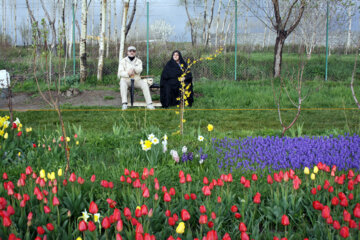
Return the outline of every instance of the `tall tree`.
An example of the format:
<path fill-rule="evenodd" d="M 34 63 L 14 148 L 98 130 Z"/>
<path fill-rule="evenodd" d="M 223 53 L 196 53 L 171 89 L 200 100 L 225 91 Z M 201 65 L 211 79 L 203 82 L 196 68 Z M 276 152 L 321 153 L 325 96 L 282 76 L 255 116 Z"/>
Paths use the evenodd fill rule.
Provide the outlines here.
<path fill-rule="evenodd" d="M 220 21 L 220 17 L 222 5 L 222 0 L 219 0 L 218 7 L 217 17 L 216 24 L 216 31 L 215 42 L 215 46 L 218 47 L 218 33 L 220 32 L 218 32 Z"/>
<path fill-rule="evenodd" d="M 194 47 L 196 44 L 196 33 L 194 29 L 194 25 L 195 25 L 193 20 L 191 16 L 190 15 L 188 7 L 188 1 L 186 0 L 184 0 L 185 9 L 187 14 L 188 20 L 190 27 L 191 32 L 192 46 Z"/>
<path fill-rule="evenodd" d="M 87 33 L 87 22 L 88 12 L 88 8 L 91 2 L 91 0 L 82 0 L 82 6 L 81 25 L 81 30 L 80 49 L 80 81 L 81 83 L 85 82 L 87 75 L 87 47 L 86 43 Z"/>
<path fill-rule="evenodd" d="M 99 55 L 98 64 L 97 79 L 98 81 L 102 81 L 103 76 L 103 72 L 104 54 L 105 36 L 106 24 L 107 0 L 102 0 L 101 15 L 102 15 L 101 24 L 101 29 L 99 47 Z"/>
<path fill-rule="evenodd" d="M 2 11 L 3 9 L 2 16 L 2 42 L 5 43 L 6 39 L 6 0 L 2 0 Z"/>
<path fill-rule="evenodd" d="M 62 3 L 61 13 L 62 25 L 62 30 L 64 33 L 66 32 L 65 19 L 65 10 L 66 4 L 65 6 L 66 0 L 63 0 Z M 66 39 L 66 35 L 67 34 L 63 34 L 63 46 L 64 54 L 66 54 L 66 50 L 67 44 Z"/>
<path fill-rule="evenodd" d="M 107 19 L 108 21 L 107 28 L 108 26 L 107 33 L 107 41 L 106 54 L 106 58 L 110 57 L 109 56 L 109 52 L 111 32 L 111 0 L 110 0 L 108 4 L 108 8 L 107 6 L 108 11 L 108 15 Z"/>
<path fill-rule="evenodd" d="M 118 51 L 118 22 L 117 15 L 116 4 L 116 0 L 114 0 L 113 4 L 114 6 L 114 36 L 115 50 L 115 54 L 117 57 Z"/>
<path fill-rule="evenodd" d="M 56 22 L 56 12 L 55 14 L 56 5 L 54 1 L 53 6 L 53 14 L 52 18 L 49 14 L 48 10 L 47 10 L 43 0 L 40 0 L 40 1 L 49 25 L 51 29 L 52 33 L 52 41 L 51 46 L 52 52 L 53 52 L 55 56 L 57 52 L 56 45 L 56 39 L 57 41 L 56 32 L 55 24 Z"/>
<path fill-rule="evenodd" d="M 210 35 L 210 31 L 213 20 L 214 12 L 215 0 L 213 0 L 212 3 L 210 13 L 210 18 L 207 24 L 206 36 L 205 41 L 205 46 L 207 47 L 209 43 Z"/>
<path fill-rule="evenodd" d="M 135 16 L 137 4 L 137 0 L 134 0 L 133 5 L 132 11 L 130 15 L 130 18 L 126 26 L 125 38 L 125 40 L 130 30 Z"/>
<path fill-rule="evenodd" d="M 270 29 L 276 32 L 276 39 L 274 51 L 273 77 L 280 77 L 281 73 L 282 59 L 282 53 L 285 42 L 287 38 L 296 28 L 300 22 L 304 12 L 307 0 L 288 0 L 284 1 L 280 0 L 272 0 L 272 8 L 268 9 L 264 8 L 261 3 L 264 1 L 252 0 L 250 1 L 240 0 L 245 7 L 251 12 L 262 22 Z"/>
<path fill-rule="evenodd" d="M 16 9 L 17 5 L 16 4 L 16 0 L 13 0 L 14 2 L 13 1 L 14 5 L 14 45 L 16 48 L 17 40 L 17 22 L 16 24 L 17 20 L 17 13 Z"/>
<path fill-rule="evenodd" d="M 129 5 L 129 0 L 125 0 L 124 2 L 123 11 L 123 15 L 121 31 L 120 44 L 119 59 L 118 64 L 118 73 L 117 75 L 119 79 L 120 77 L 120 61 L 122 60 L 123 56 L 125 42 L 126 30 L 126 23 L 128 11 Z"/>

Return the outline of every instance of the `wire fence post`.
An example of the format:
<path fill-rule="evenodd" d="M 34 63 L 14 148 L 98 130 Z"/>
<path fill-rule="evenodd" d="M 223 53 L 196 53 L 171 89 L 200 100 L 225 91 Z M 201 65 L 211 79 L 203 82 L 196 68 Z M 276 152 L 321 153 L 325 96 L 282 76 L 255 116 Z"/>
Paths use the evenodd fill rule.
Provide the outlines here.
<path fill-rule="evenodd" d="M 326 63 L 325 70 L 325 81 L 329 80 L 328 79 L 328 58 L 329 48 L 328 44 L 329 45 L 328 41 L 329 35 L 329 1 L 327 1 L 327 14 L 326 31 L 326 61 L 325 65 Z"/>
<path fill-rule="evenodd" d="M 235 0 L 235 35 L 234 33 L 235 37 L 235 64 L 234 68 L 235 66 L 235 71 L 233 72 L 235 72 L 234 76 L 235 82 L 237 79 L 237 29 L 238 25 L 237 27 L 238 22 L 237 15 L 237 0 Z"/>
<path fill-rule="evenodd" d="M 147 9 L 147 75 L 149 75 L 149 0 L 146 1 Z"/>
<path fill-rule="evenodd" d="M 75 50 L 75 12 L 74 7 L 75 3 L 73 2 L 72 6 L 72 10 L 73 26 L 73 32 L 72 36 L 73 42 L 73 75 L 76 75 L 76 67 Z"/>

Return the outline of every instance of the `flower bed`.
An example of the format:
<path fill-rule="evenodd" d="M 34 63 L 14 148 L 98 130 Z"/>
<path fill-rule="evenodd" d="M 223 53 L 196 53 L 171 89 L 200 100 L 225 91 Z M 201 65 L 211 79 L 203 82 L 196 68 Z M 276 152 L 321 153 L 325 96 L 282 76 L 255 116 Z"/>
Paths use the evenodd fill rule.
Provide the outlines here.
<path fill-rule="evenodd" d="M 357 135 L 350 136 L 345 136 L 331 137 L 304 137 L 292 138 L 286 137 L 282 138 L 278 137 L 251 137 L 235 139 L 230 139 L 226 138 L 213 140 L 214 148 L 218 156 L 217 161 L 218 167 L 223 170 L 233 170 L 238 169 L 243 170 L 252 170 L 269 168 L 275 170 L 291 168 L 296 169 L 301 169 L 307 166 L 311 167 L 315 165 L 320 161 L 328 165 L 335 165 L 341 170 L 345 170 L 353 168 L 360 170 L 360 137 Z"/>

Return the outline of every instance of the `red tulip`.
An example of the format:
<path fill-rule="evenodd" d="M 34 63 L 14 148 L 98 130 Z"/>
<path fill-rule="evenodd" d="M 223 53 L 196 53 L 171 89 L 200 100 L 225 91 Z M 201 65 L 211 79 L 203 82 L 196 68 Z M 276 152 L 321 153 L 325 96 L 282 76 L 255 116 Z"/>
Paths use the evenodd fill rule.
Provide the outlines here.
<path fill-rule="evenodd" d="M 274 236 L 273 239 L 274 240 L 280 240 L 278 237 Z"/>
<path fill-rule="evenodd" d="M 206 240 L 218 240 L 217 232 L 215 230 L 211 230 L 207 233 L 206 238 Z"/>
<path fill-rule="evenodd" d="M 186 177 L 186 181 L 188 182 L 192 182 L 192 179 L 190 174 L 187 174 Z"/>
<path fill-rule="evenodd" d="M 78 227 L 79 231 L 84 232 L 82 231 L 86 231 L 88 226 L 87 227 L 87 223 L 83 220 L 81 222 L 80 220 Z"/>
<path fill-rule="evenodd" d="M 13 205 L 8 205 L 7 210 L 8 217 L 9 216 L 16 214 L 15 213 L 15 211 L 13 207 L 11 206 Z"/>
<path fill-rule="evenodd" d="M 202 189 L 203 194 L 206 196 L 210 196 L 211 195 L 211 191 L 209 186 L 204 186 Z"/>
<path fill-rule="evenodd" d="M 216 219 L 216 215 L 215 212 L 213 212 L 211 213 L 211 217 L 214 221 Z"/>
<path fill-rule="evenodd" d="M 288 216 L 284 215 L 283 215 L 281 219 L 281 224 L 285 226 L 289 225 L 290 223 L 289 224 L 289 220 Z"/>
<path fill-rule="evenodd" d="M 213 228 L 214 224 L 212 221 L 209 221 L 208 223 L 208 227 L 211 228 Z"/>
<path fill-rule="evenodd" d="M 166 210 L 165 213 L 166 218 L 167 217 L 171 216 L 171 211 L 170 210 Z"/>
<path fill-rule="evenodd" d="M 332 193 L 334 191 L 334 187 L 332 186 L 330 186 L 328 190 L 328 192 Z"/>
<path fill-rule="evenodd" d="M 124 170 L 124 175 L 126 175 L 126 176 L 130 174 L 129 170 L 126 168 Z"/>
<path fill-rule="evenodd" d="M 144 215 L 148 215 L 148 209 L 146 205 L 145 204 L 141 206 L 141 214 Z"/>
<path fill-rule="evenodd" d="M 184 208 L 181 212 L 181 217 L 184 222 L 190 219 L 190 215 L 188 211 L 185 209 Z"/>
<path fill-rule="evenodd" d="M 327 224 L 333 224 L 333 218 L 331 216 L 327 218 L 326 221 Z"/>
<path fill-rule="evenodd" d="M 341 227 L 339 222 L 335 220 L 333 223 L 333 225 L 334 229 L 339 230 L 340 228 Z"/>
<path fill-rule="evenodd" d="M 25 173 L 27 174 L 25 175 L 29 175 L 32 174 L 33 170 L 32 170 L 31 166 L 27 166 L 29 167 L 26 167 Z"/>
<path fill-rule="evenodd" d="M 144 232 L 143 233 L 143 228 L 142 224 L 138 222 L 136 226 L 136 230 L 135 231 L 136 233 L 140 233 L 143 234 Z"/>
<path fill-rule="evenodd" d="M 113 214 L 115 221 L 117 221 L 121 219 L 121 211 L 120 210 L 116 208 L 116 210 L 115 208 Z"/>
<path fill-rule="evenodd" d="M 349 193 L 348 195 L 348 199 L 351 200 L 353 200 L 354 196 L 353 193 Z"/>
<path fill-rule="evenodd" d="M 217 197 L 217 202 L 220 203 L 222 202 L 222 200 L 220 196 Z"/>
<path fill-rule="evenodd" d="M 88 223 L 88 229 L 91 233 L 92 232 L 96 230 L 96 226 L 94 222 L 90 221 Z"/>
<path fill-rule="evenodd" d="M 9 216 L 5 216 L 1 219 L 3 219 L 3 226 L 6 227 L 10 227 L 12 223 L 12 222 Z"/>
<path fill-rule="evenodd" d="M 348 202 L 347 198 L 343 198 L 340 202 L 340 205 L 344 207 L 347 207 L 348 206 Z"/>
<path fill-rule="evenodd" d="M 119 232 L 121 232 L 123 229 L 123 222 L 120 218 L 117 222 L 116 226 L 116 230 Z"/>
<path fill-rule="evenodd" d="M 257 181 L 258 179 L 257 175 L 255 173 L 253 174 L 252 175 L 252 179 L 253 181 Z"/>
<path fill-rule="evenodd" d="M 257 192 L 254 197 L 253 199 L 254 203 L 259 204 L 261 203 L 261 194 L 258 192 Z"/>
<path fill-rule="evenodd" d="M 45 232 L 45 231 L 42 226 L 38 226 L 37 228 L 37 232 L 39 235 L 43 235 Z"/>
<path fill-rule="evenodd" d="M 349 222 L 351 218 L 351 214 L 345 209 L 343 211 L 343 218 L 345 222 Z"/>
<path fill-rule="evenodd" d="M 71 173 L 69 180 L 71 182 L 75 182 L 76 181 L 76 177 L 75 173 Z"/>
<path fill-rule="evenodd" d="M 235 218 L 237 218 L 238 219 L 242 217 L 240 213 L 235 213 Z"/>
<path fill-rule="evenodd" d="M 274 173 L 274 180 L 277 182 L 281 182 L 282 179 L 281 178 L 278 173 Z"/>
<path fill-rule="evenodd" d="M 185 193 L 187 194 L 184 194 L 184 198 L 185 200 L 189 200 L 190 198 L 189 194 Z"/>
<path fill-rule="evenodd" d="M 176 222 L 174 218 L 173 217 L 169 217 L 168 220 L 169 227 L 170 226 L 174 226 Z"/>
<path fill-rule="evenodd" d="M 318 201 L 313 201 L 313 208 L 316 210 L 323 210 L 324 206 Z"/>
<path fill-rule="evenodd" d="M 92 214 L 94 214 L 98 213 L 98 206 L 97 205 L 93 200 L 90 204 L 89 208 L 89 212 Z"/>
<path fill-rule="evenodd" d="M 173 196 L 175 195 L 175 189 L 174 188 L 170 188 L 169 193 L 172 197 Z"/>
<path fill-rule="evenodd" d="M 229 234 L 227 233 L 226 232 L 222 239 L 223 240 L 231 240 L 231 238 Z"/>
<path fill-rule="evenodd" d="M 201 205 L 200 208 L 200 213 L 206 213 L 206 207 L 203 205 Z"/>
<path fill-rule="evenodd" d="M 104 217 L 102 221 L 102 227 L 105 229 L 109 228 L 111 225 L 109 217 Z"/>
<path fill-rule="evenodd" d="M 51 212 L 51 210 L 48 206 L 44 206 L 44 212 L 47 214 Z"/>
<path fill-rule="evenodd" d="M 176 223 L 179 219 L 178 215 L 175 213 L 174 212 L 173 217 L 175 220 Z"/>
<path fill-rule="evenodd" d="M 311 194 L 314 195 L 316 195 L 317 191 L 316 192 L 316 188 L 312 188 L 311 190 Z"/>
<path fill-rule="evenodd" d="M 19 131 L 17 134 L 18 138 L 19 137 L 22 135 L 22 131 Z"/>
<path fill-rule="evenodd" d="M 353 212 L 354 217 L 359 218 L 360 218 L 360 204 L 357 204 L 354 209 Z"/>
<path fill-rule="evenodd" d="M 59 200 L 55 195 L 52 200 L 52 205 L 54 206 L 58 206 L 60 204 Z"/>
<path fill-rule="evenodd" d="M 326 218 L 330 217 L 330 208 L 328 206 L 324 206 L 323 210 L 322 211 L 322 217 L 326 219 Z"/>
<path fill-rule="evenodd" d="M 207 224 L 208 220 L 208 219 L 207 215 L 201 215 L 199 219 L 199 224 Z"/>
<path fill-rule="evenodd" d="M 241 176 L 240 182 L 241 184 L 245 184 L 246 180 L 247 179 L 243 176 Z"/>
<path fill-rule="evenodd" d="M 247 228 L 245 224 L 246 223 L 240 222 L 239 227 L 239 231 L 242 232 L 246 232 L 247 230 Z"/>
<path fill-rule="evenodd" d="M 334 196 L 331 201 L 331 203 L 334 207 L 335 206 L 339 204 L 339 199 L 335 196 Z"/>
<path fill-rule="evenodd" d="M 204 185 L 208 185 L 209 183 L 209 181 L 207 177 L 204 177 L 203 179 L 203 183 Z"/>
<path fill-rule="evenodd" d="M 192 200 L 196 200 L 197 197 L 196 194 L 192 193 L 191 192 L 190 197 Z"/>
<path fill-rule="evenodd" d="M 271 185 L 272 183 L 273 185 L 273 180 L 270 174 L 269 176 L 268 174 L 267 179 L 267 183 Z"/>
<path fill-rule="evenodd" d="M 241 240 L 250 240 L 249 234 L 248 236 L 246 232 L 242 232 L 241 235 Z"/>
<path fill-rule="evenodd" d="M 164 195 L 164 201 L 166 202 L 170 202 L 171 201 L 171 197 L 169 193 L 167 192 L 165 192 Z"/>
<path fill-rule="evenodd" d="M 233 205 L 231 208 L 231 212 L 233 212 L 233 213 L 238 211 L 238 209 L 236 205 Z"/>
<path fill-rule="evenodd" d="M 345 226 L 343 226 L 340 230 L 340 236 L 344 238 L 350 237 L 349 236 L 349 228 Z"/>
<path fill-rule="evenodd" d="M 250 180 L 246 180 L 244 186 L 246 188 L 250 188 L 251 185 Z"/>
<path fill-rule="evenodd" d="M 48 223 L 46 226 L 46 227 L 49 231 L 53 231 L 54 229 L 54 227 L 52 223 Z"/>
<path fill-rule="evenodd" d="M 355 221 L 351 219 L 349 222 L 349 227 L 354 229 L 358 227 L 356 222 Z"/>
<path fill-rule="evenodd" d="M 95 182 L 96 179 L 96 175 L 92 175 L 90 180 L 92 181 L 90 182 Z"/>

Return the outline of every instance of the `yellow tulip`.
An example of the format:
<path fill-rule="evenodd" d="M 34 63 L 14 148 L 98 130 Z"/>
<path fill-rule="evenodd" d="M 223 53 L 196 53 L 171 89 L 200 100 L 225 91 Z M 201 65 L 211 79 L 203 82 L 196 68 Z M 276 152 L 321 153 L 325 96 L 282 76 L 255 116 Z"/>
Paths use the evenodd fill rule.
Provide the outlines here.
<path fill-rule="evenodd" d="M 20 157 L 21 156 L 21 152 L 18 152 L 18 156 Z"/>
<path fill-rule="evenodd" d="M 81 239 L 83 238 L 80 237 L 76 238 L 76 240 L 83 240 Z"/>
<path fill-rule="evenodd" d="M 52 180 L 56 179 L 55 178 L 55 172 L 51 172 L 50 177 L 49 179 Z"/>
<path fill-rule="evenodd" d="M 47 178 L 51 180 L 51 173 L 47 173 Z"/>
<path fill-rule="evenodd" d="M 317 166 L 315 166 L 313 170 L 314 173 L 317 174 L 319 170 Z"/>
<path fill-rule="evenodd" d="M 69 142 L 70 140 L 70 138 L 68 137 L 66 137 L 66 141 Z"/>
<path fill-rule="evenodd" d="M 207 128 L 209 132 L 213 131 L 213 127 L 214 128 L 212 124 L 208 124 Z"/>
<path fill-rule="evenodd" d="M 26 128 L 26 132 L 28 133 L 32 131 L 32 130 L 31 126 L 30 128 Z"/>
<path fill-rule="evenodd" d="M 76 145 L 79 145 L 79 141 L 76 141 Z"/>
<path fill-rule="evenodd" d="M 313 172 L 310 177 L 312 179 L 310 180 L 315 180 L 315 174 Z"/>
<path fill-rule="evenodd" d="M 304 174 L 306 174 L 306 175 L 310 174 L 310 171 L 308 167 L 305 167 L 304 170 Z"/>
<path fill-rule="evenodd" d="M 183 234 L 185 230 L 185 226 L 184 222 L 180 222 L 177 228 L 176 229 L 176 233 L 181 234 Z"/>
<path fill-rule="evenodd" d="M 4 138 L 5 139 L 9 138 L 8 137 L 8 133 L 5 133 Z"/>
<path fill-rule="evenodd" d="M 40 178 L 43 178 L 44 179 L 46 175 L 45 176 L 45 171 L 46 170 L 42 169 L 40 171 Z"/>
<path fill-rule="evenodd" d="M 63 174 L 63 172 L 61 168 L 58 170 L 58 176 L 62 176 Z"/>

